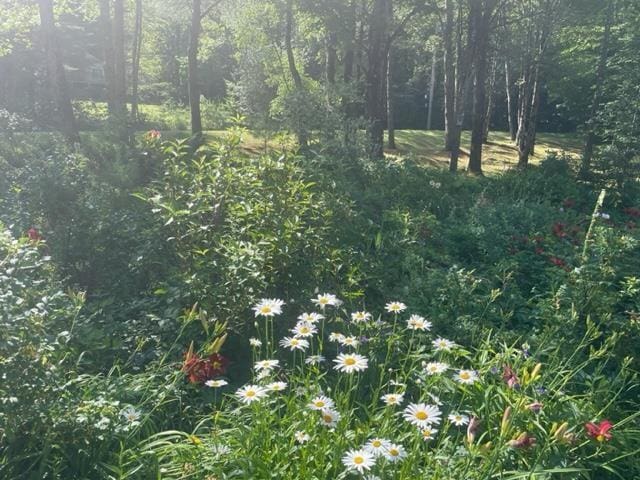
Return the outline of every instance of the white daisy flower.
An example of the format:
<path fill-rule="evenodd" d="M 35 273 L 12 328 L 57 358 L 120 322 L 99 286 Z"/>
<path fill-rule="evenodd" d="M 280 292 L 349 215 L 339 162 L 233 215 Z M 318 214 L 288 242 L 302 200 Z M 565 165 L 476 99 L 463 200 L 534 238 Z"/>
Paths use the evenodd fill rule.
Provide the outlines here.
<path fill-rule="evenodd" d="M 257 371 L 262 371 L 264 370 L 269 371 L 273 369 L 279 365 L 279 360 L 260 360 L 255 363 L 254 368 Z"/>
<path fill-rule="evenodd" d="M 356 311 L 358 312 L 351 313 L 351 319 L 353 323 L 360 323 L 369 321 L 371 318 L 371 314 L 365 311 Z"/>
<path fill-rule="evenodd" d="M 432 326 L 431 322 L 430 322 L 421 316 L 413 314 L 407 321 L 407 325 L 409 329 L 413 330 L 417 330 L 426 331 L 430 330 Z"/>
<path fill-rule="evenodd" d="M 302 444 L 308 442 L 310 439 L 310 435 L 303 431 L 296 431 L 294 435 L 295 440 L 299 443 Z"/>
<path fill-rule="evenodd" d="M 468 370 L 462 369 L 457 372 L 454 376 L 455 380 L 462 384 L 473 384 L 480 379 L 477 374 L 474 370 Z"/>
<path fill-rule="evenodd" d="M 442 338 L 438 338 L 432 341 L 432 343 L 433 347 L 438 351 L 451 351 L 456 345 L 455 343 L 449 340 Z"/>
<path fill-rule="evenodd" d="M 405 458 L 407 454 L 403 446 L 398 444 L 390 444 L 386 450 L 385 454 L 385 458 L 389 461 L 393 463 L 397 462 Z"/>
<path fill-rule="evenodd" d="M 248 404 L 266 397 L 268 393 L 266 389 L 257 385 L 247 385 L 237 390 L 235 394 L 243 403 Z"/>
<path fill-rule="evenodd" d="M 231 452 L 231 448 L 228 446 L 224 444 L 215 444 L 211 446 L 211 451 L 213 455 L 222 457 L 227 455 Z"/>
<path fill-rule="evenodd" d="M 129 406 L 122 410 L 121 415 L 122 418 L 131 425 L 138 424 L 141 416 L 141 412 L 132 406 Z"/>
<path fill-rule="evenodd" d="M 329 336 L 329 341 L 334 342 L 340 342 L 346 337 L 342 334 L 337 332 L 331 332 Z"/>
<path fill-rule="evenodd" d="M 336 364 L 334 367 L 336 370 L 348 373 L 357 372 L 367 369 L 368 365 L 368 359 L 361 355 L 357 354 L 340 354 L 337 358 L 333 360 Z"/>
<path fill-rule="evenodd" d="M 421 428 L 421 432 L 423 440 L 428 441 L 433 439 L 438 430 L 428 426 L 422 429 Z"/>
<path fill-rule="evenodd" d="M 278 343 L 282 346 L 291 350 L 299 350 L 303 351 L 309 347 L 309 342 L 303 339 L 294 337 L 293 338 L 285 337 Z"/>
<path fill-rule="evenodd" d="M 266 389 L 269 391 L 275 391 L 273 392 L 282 391 L 286 388 L 287 384 L 288 383 L 281 381 L 276 381 L 266 385 Z"/>
<path fill-rule="evenodd" d="M 401 405 L 404 399 L 404 394 L 400 393 L 401 394 L 391 393 L 390 394 L 386 394 L 381 397 L 381 400 L 387 405 Z"/>
<path fill-rule="evenodd" d="M 469 417 L 466 415 L 461 414 L 457 413 L 452 413 L 448 415 L 448 420 L 453 424 L 457 426 L 463 426 L 468 424 L 469 422 Z"/>
<path fill-rule="evenodd" d="M 333 400 L 323 395 L 320 395 L 313 398 L 307 406 L 311 409 L 320 411 L 326 409 L 331 409 L 335 406 Z"/>
<path fill-rule="evenodd" d="M 258 372 L 257 376 L 256 374 L 256 379 L 258 380 L 262 380 L 268 378 L 273 372 L 272 370 L 266 369 Z"/>
<path fill-rule="evenodd" d="M 298 315 L 298 320 L 309 323 L 316 323 L 323 319 L 324 319 L 324 315 L 314 312 L 310 313 L 304 313 L 299 316 Z"/>
<path fill-rule="evenodd" d="M 358 347 L 359 343 L 360 343 L 358 339 L 354 336 L 343 336 L 342 338 L 338 339 L 338 341 L 341 345 L 345 346 L 354 347 L 354 348 Z"/>
<path fill-rule="evenodd" d="M 424 367 L 425 372 L 429 375 L 433 375 L 440 374 L 444 372 L 448 369 L 448 364 L 440 362 L 428 362 Z"/>
<path fill-rule="evenodd" d="M 325 409 L 321 411 L 320 420 L 321 424 L 330 428 L 334 428 L 337 424 L 341 417 L 340 413 L 338 411 L 331 409 Z"/>
<path fill-rule="evenodd" d="M 364 446 L 364 450 L 368 451 L 370 453 L 375 457 L 384 456 L 387 449 L 391 446 L 391 442 L 388 440 L 380 438 L 373 438 L 367 442 Z"/>
<path fill-rule="evenodd" d="M 258 347 L 262 346 L 262 341 L 256 338 L 250 338 L 249 341 L 250 346 L 254 347 Z"/>
<path fill-rule="evenodd" d="M 331 306 L 336 306 L 341 303 L 334 294 L 323 293 L 325 294 L 319 294 L 316 299 L 311 299 L 311 302 L 323 309 L 328 305 Z"/>
<path fill-rule="evenodd" d="M 205 385 L 214 388 L 219 388 L 229 384 L 228 383 L 227 381 L 223 379 L 217 379 L 215 380 L 209 380 L 205 382 Z"/>
<path fill-rule="evenodd" d="M 307 364 L 314 365 L 319 364 L 325 361 L 325 357 L 321 355 L 310 355 L 305 359 L 305 363 Z"/>
<path fill-rule="evenodd" d="M 300 321 L 296 325 L 291 331 L 294 335 L 299 338 L 303 338 L 310 337 L 317 333 L 317 327 L 313 324 L 308 322 Z"/>
<path fill-rule="evenodd" d="M 374 465 L 375 461 L 373 456 L 365 450 L 361 449 L 359 450 L 351 450 L 346 453 L 342 458 L 342 462 L 348 470 L 355 470 L 362 474 L 365 471 L 370 469 Z"/>
<path fill-rule="evenodd" d="M 412 403 L 405 408 L 403 415 L 404 419 L 420 428 L 426 428 L 433 424 L 438 424 L 441 420 L 441 410 L 435 405 L 431 405 L 423 403 L 416 404 Z"/>
<path fill-rule="evenodd" d="M 265 316 L 265 317 L 278 315 L 282 313 L 282 306 L 284 305 L 284 301 L 277 299 L 261 299 L 253 308 L 256 317 L 261 316 Z"/>
<path fill-rule="evenodd" d="M 401 302 L 393 301 L 395 302 L 390 302 L 385 305 L 385 308 L 387 312 L 392 313 L 399 313 L 403 311 L 407 308 L 405 304 Z"/>

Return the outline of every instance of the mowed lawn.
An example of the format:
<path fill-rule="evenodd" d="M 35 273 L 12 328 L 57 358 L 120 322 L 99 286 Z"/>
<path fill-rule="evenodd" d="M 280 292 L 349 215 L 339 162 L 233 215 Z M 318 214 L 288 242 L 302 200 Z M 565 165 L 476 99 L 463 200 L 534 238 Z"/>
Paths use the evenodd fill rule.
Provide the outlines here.
<path fill-rule="evenodd" d="M 413 155 L 418 161 L 429 165 L 447 167 L 450 154 L 444 150 L 444 131 L 398 130 L 396 135 L 396 150 L 385 150 L 387 155 L 396 156 Z M 518 158 L 517 148 L 507 132 L 489 132 L 489 142 L 483 148 L 483 170 L 489 173 L 502 171 L 511 168 L 517 164 Z M 575 134 L 538 133 L 535 154 L 529 159 L 532 164 L 540 162 L 550 151 L 559 152 L 565 152 L 572 156 L 578 156 L 582 146 L 581 138 Z M 462 135 L 462 142 L 459 166 L 465 170 L 469 156 L 470 132 L 466 131 Z"/>

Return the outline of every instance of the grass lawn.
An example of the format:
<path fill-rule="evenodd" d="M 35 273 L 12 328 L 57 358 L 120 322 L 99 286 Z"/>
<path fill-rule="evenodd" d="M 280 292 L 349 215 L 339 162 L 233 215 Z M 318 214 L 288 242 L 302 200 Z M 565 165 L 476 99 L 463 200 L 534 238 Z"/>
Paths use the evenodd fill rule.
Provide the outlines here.
<path fill-rule="evenodd" d="M 420 161 L 428 165 L 445 167 L 448 163 L 449 155 L 443 148 L 444 140 L 444 131 L 398 130 L 396 134 L 396 142 L 397 150 L 384 150 L 389 155 L 413 155 Z M 503 171 L 516 165 L 518 158 L 517 148 L 510 138 L 508 132 L 490 132 L 488 144 L 483 147 L 483 170 L 488 173 Z M 575 134 L 539 133 L 534 155 L 530 161 L 534 164 L 542 160 L 548 151 L 564 152 L 577 156 L 581 148 L 581 138 Z M 462 144 L 460 162 L 460 167 L 465 170 L 469 155 L 470 131 L 465 131 L 462 135 Z"/>

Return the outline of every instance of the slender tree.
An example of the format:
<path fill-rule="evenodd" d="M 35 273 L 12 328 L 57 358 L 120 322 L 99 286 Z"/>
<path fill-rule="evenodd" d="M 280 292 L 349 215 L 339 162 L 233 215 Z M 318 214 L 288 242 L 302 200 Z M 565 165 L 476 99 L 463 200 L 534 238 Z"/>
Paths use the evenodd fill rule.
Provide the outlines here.
<path fill-rule="evenodd" d="M 302 79 L 296 64 L 292 43 L 293 21 L 293 0 L 287 0 L 286 7 L 285 34 L 285 46 L 289 71 L 293 81 L 296 95 L 304 95 L 304 87 Z M 302 150 L 306 150 L 308 147 L 308 134 L 304 125 L 299 125 L 296 132 L 299 145 Z"/>
<path fill-rule="evenodd" d="M 388 51 L 387 60 L 387 71 L 386 82 L 387 88 L 386 92 L 387 106 L 387 120 L 388 142 L 388 149 L 396 149 L 395 137 L 394 108 L 393 85 L 393 67 L 392 62 L 393 58 L 392 53 L 394 48 L 390 47 Z"/>
<path fill-rule="evenodd" d="M 428 131 L 431 130 L 432 124 L 433 112 L 433 108 L 435 92 L 436 79 L 437 57 L 437 48 L 434 44 L 432 52 L 432 57 L 430 74 L 429 89 L 428 97 L 427 118 L 427 124 L 426 128 Z"/>
<path fill-rule="evenodd" d="M 135 0 L 135 21 L 134 34 L 132 47 L 132 73 L 131 78 L 132 88 L 131 111 L 131 116 L 134 123 L 136 123 L 138 119 L 138 92 L 141 50 L 143 30 L 142 29 L 142 17 L 143 13 L 142 8 L 142 0 Z"/>
<path fill-rule="evenodd" d="M 192 0 L 192 6 L 191 23 L 187 58 L 188 62 L 188 89 L 191 124 L 191 133 L 197 143 L 201 141 L 202 133 L 202 126 L 200 104 L 200 91 L 198 79 L 198 56 L 199 42 L 201 31 L 201 20 L 202 16 L 201 9 L 201 0 Z"/>
<path fill-rule="evenodd" d="M 120 122 L 120 125 L 124 125 L 123 131 L 126 136 L 126 118 L 127 114 L 126 99 L 126 67 L 125 44 L 125 17 L 124 0 L 114 0 L 113 7 L 113 20 L 112 24 L 113 28 L 114 72 L 114 108 Z"/>
<path fill-rule="evenodd" d="M 76 123 L 61 55 L 59 42 L 55 24 L 53 5 L 53 0 L 38 0 L 40 19 L 42 32 L 46 54 L 48 78 L 51 90 L 55 99 L 58 114 L 60 128 L 67 141 L 71 143 L 76 143 L 80 142 L 79 134 Z"/>
<path fill-rule="evenodd" d="M 109 114 L 113 118 L 116 114 L 116 96 L 115 73 L 115 65 L 113 37 L 113 31 L 111 15 L 110 0 L 99 0 L 99 23 L 102 36 L 102 47 L 104 59 L 104 72 L 106 88 L 106 96 Z"/>

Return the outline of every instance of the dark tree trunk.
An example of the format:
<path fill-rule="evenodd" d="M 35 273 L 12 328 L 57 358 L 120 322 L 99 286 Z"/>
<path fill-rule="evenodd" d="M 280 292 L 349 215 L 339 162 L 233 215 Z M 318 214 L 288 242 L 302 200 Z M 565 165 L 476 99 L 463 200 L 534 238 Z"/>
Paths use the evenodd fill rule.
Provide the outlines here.
<path fill-rule="evenodd" d="M 482 174 L 482 150 L 484 129 L 486 117 L 486 85 L 488 48 L 490 23 L 496 0 L 488 0 L 482 5 L 476 0 L 470 0 L 470 13 L 473 25 L 474 71 L 474 82 L 473 111 L 470 154 L 468 165 L 468 171 L 477 174 Z"/>
<path fill-rule="evenodd" d="M 507 111 L 509 130 L 511 141 L 516 141 L 517 121 L 517 113 L 515 109 L 516 103 L 514 97 L 514 93 L 509 63 L 508 60 L 505 60 L 505 85 L 506 89 Z"/>
<path fill-rule="evenodd" d="M 343 79 L 344 83 L 348 83 L 352 80 L 354 72 L 355 51 L 356 45 L 357 26 L 356 11 L 356 0 L 351 0 L 349 8 L 349 15 L 348 22 L 349 28 L 347 40 L 346 40 L 344 49 L 343 72 Z"/>
<path fill-rule="evenodd" d="M 38 0 L 40 19 L 46 53 L 48 78 L 55 101 L 59 118 L 60 129 L 68 142 L 72 144 L 81 142 L 76 124 L 63 64 L 55 26 L 53 7 L 53 0 Z"/>
<path fill-rule="evenodd" d="M 387 87 L 386 91 L 387 109 L 387 119 L 388 141 L 388 148 L 394 150 L 396 149 L 395 136 L 394 110 L 393 87 L 392 53 L 393 49 L 389 48 L 387 59 L 387 70 L 386 83 Z"/>
<path fill-rule="evenodd" d="M 432 58 L 429 88 L 428 98 L 427 117 L 427 124 L 426 128 L 428 131 L 431 130 L 432 124 L 433 108 L 435 92 L 436 77 L 437 59 L 437 50 L 436 46 L 433 47 Z"/>
<path fill-rule="evenodd" d="M 135 9 L 135 22 L 132 57 L 132 76 L 131 80 L 132 84 L 131 115 L 134 125 L 138 120 L 138 88 L 139 80 L 140 60 L 142 41 L 142 0 L 136 0 Z"/>
<path fill-rule="evenodd" d="M 384 158 L 383 148 L 385 113 L 385 103 L 384 105 L 387 47 L 389 23 L 390 0 L 375 0 L 369 23 L 368 68 L 366 73 L 365 100 L 365 115 L 368 123 L 367 130 L 369 145 L 369 156 L 373 159 Z"/>
<path fill-rule="evenodd" d="M 445 18 L 443 34 L 444 54 L 444 96 L 445 118 L 445 149 L 451 152 L 454 144 L 455 120 L 455 106 L 456 86 L 455 71 L 456 71 L 453 39 L 454 31 L 454 0 L 445 0 Z M 457 169 L 457 156 L 455 164 L 452 157 L 449 166 L 450 171 L 455 172 Z"/>
<path fill-rule="evenodd" d="M 586 124 L 586 131 L 584 147 L 580 170 L 580 174 L 584 176 L 588 175 L 590 171 L 595 141 L 595 125 L 603 88 L 606 78 L 606 67 L 609 54 L 610 32 L 614 14 L 614 0 L 608 0 L 603 36 L 600 47 L 600 54 L 596 74 L 594 89 L 589 118 Z"/>
<path fill-rule="evenodd" d="M 293 18 L 293 0 L 287 0 L 286 20 L 285 39 L 285 45 L 289 69 L 291 75 L 294 83 L 294 87 L 298 95 L 301 95 L 304 90 L 302 79 L 296 65 L 292 44 Z M 296 133 L 299 145 L 302 150 L 306 150 L 308 147 L 308 134 L 307 134 L 305 125 L 299 125 Z"/>
<path fill-rule="evenodd" d="M 328 85 L 334 85 L 336 80 L 337 50 L 337 36 L 335 32 L 328 32 L 326 40 L 326 52 L 325 65 L 326 81 Z"/>
<path fill-rule="evenodd" d="M 99 0 L 99 9 L 100 7 L 99 21 L 102 37 L 104 61 L 104 71 L 106 87 L 106 97 L 110 116 L 113 117 L 116 115 L 116 99 L 115 72 L 114 55 L 112 25 L 109 0 Z"/>
<path fill-rule="evenodd" d="M 201 0 L 193 0 L 188 53 L 188 88 L 191 124 L 191 132 L 197 145 L 201 140 L 202 134 L 202 126 L 200 106 L 200 92 L 198 78 L 198 59 L 199 39 L 201 31 Z"/>
<path fill-rule="evenodd" d="M 115 80 L 114 85 L 115 100 L 114 107 L 119 120 L 124 127 L 124 132 L 126 135 L 126 118 L 127 114 L 126 101 L 126 72 L 125 49 L 124 16 L 124 0 L 114 0 L 113 34 L 114 56 L 114 75 Z"/>

